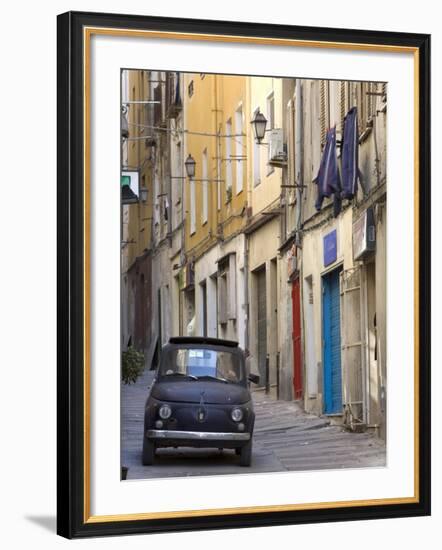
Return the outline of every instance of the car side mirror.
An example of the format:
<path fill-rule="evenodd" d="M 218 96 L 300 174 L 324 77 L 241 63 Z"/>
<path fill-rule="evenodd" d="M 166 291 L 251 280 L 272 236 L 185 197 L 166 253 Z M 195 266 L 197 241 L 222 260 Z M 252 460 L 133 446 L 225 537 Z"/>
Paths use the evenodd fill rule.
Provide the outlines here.
<path fill-rule="evenodd" d="M 250 373 L 248 376 L 248 380 L 253 383 L 255 384 L 259 384 L 260 378 L 260 376 L 255 374 Z"/>

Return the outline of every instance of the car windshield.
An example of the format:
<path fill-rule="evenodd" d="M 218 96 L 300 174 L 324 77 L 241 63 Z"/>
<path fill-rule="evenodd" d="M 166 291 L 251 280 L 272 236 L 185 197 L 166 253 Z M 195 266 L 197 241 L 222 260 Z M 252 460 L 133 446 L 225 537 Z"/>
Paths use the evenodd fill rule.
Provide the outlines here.
<path fill-rule="evenodd" d="M 189 349 L 173 349 L 164 354 L 161 361 L 159 376 L 186 376 L 190 379 L 199 378 L 215 378 L 221 381 L 234 382 L 234 383 L 242 381 L 242 372 L 240 359 L 238 354 L 226 351 L 221 351 L 204 348 Z"/>

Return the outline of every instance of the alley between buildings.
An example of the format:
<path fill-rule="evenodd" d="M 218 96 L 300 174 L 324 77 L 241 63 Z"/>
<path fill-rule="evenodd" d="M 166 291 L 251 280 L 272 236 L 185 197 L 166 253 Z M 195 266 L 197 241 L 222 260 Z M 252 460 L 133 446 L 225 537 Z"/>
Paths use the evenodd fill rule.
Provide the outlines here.
<path fill-rule="evenodd" d="M 256 417 L 252 466 L 248 468 L 241 468 L 238 463 L 238 458 L 232 450 L 220 451 L 216 449 L 167 448 L 157 451 L 157 457 L 153 466 L 141 466 L 141 454 L 143 431 L 144 405 L 155 372 L 146 370 L 136 384 L 122 386 L 122 465 L 128 467 L 127 480 L 189 476 L 203 476 L 225 474 L 237 474 L 353 468 L 382 467 L 386 465 L 386 452 L 384 442 L 370 433 L 352 433 L 337 425 L 331 425 L 329 417 L 320 417 L 305 413 L 297 402 L 277 400 L 263 391 L 255 391 L 253 395 Z"/>

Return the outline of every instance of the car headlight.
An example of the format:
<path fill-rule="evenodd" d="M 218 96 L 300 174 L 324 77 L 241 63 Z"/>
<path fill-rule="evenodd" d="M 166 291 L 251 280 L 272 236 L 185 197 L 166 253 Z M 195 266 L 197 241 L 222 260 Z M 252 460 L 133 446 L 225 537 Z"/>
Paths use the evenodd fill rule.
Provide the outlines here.
<path fill-rule="evenodd" d="M 243 417 L 243 413 L 242 409 L 238 408 L 234 408 L 231 412 L 231 417 L 233 421 L 237 422 L 241 421 Z"/>
<path fill-rule="evenodd" d="M 161 419 L 166 420 L 171 417 L 172 411 L 172 410 L 170 406 L 166 404 L 164 404 L 160 406 L 159 411 L 159 415 Z"/>

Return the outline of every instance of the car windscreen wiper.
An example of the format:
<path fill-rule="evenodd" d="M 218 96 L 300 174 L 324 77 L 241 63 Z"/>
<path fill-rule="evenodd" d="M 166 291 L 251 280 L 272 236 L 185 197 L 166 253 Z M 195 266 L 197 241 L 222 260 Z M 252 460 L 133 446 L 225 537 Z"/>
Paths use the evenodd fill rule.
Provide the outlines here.
<path fill-rule="evenodd" d="M 229 383 L 229 381 L 228 380 L 224 378 L 218 377 L 211 375 L 203 375 L 196 377 L 199 379 L 203 379 L 207 378 L 211 379 L 225 383 Z"/>
<path fill-rule="evenodd" d="M 195 375 L 178 372 L 174 372 L 170 373 L 167 373 L 162 376 L 179 376 L 194 380 L 198 380 L 198 376 L 197 378 Z"/>

